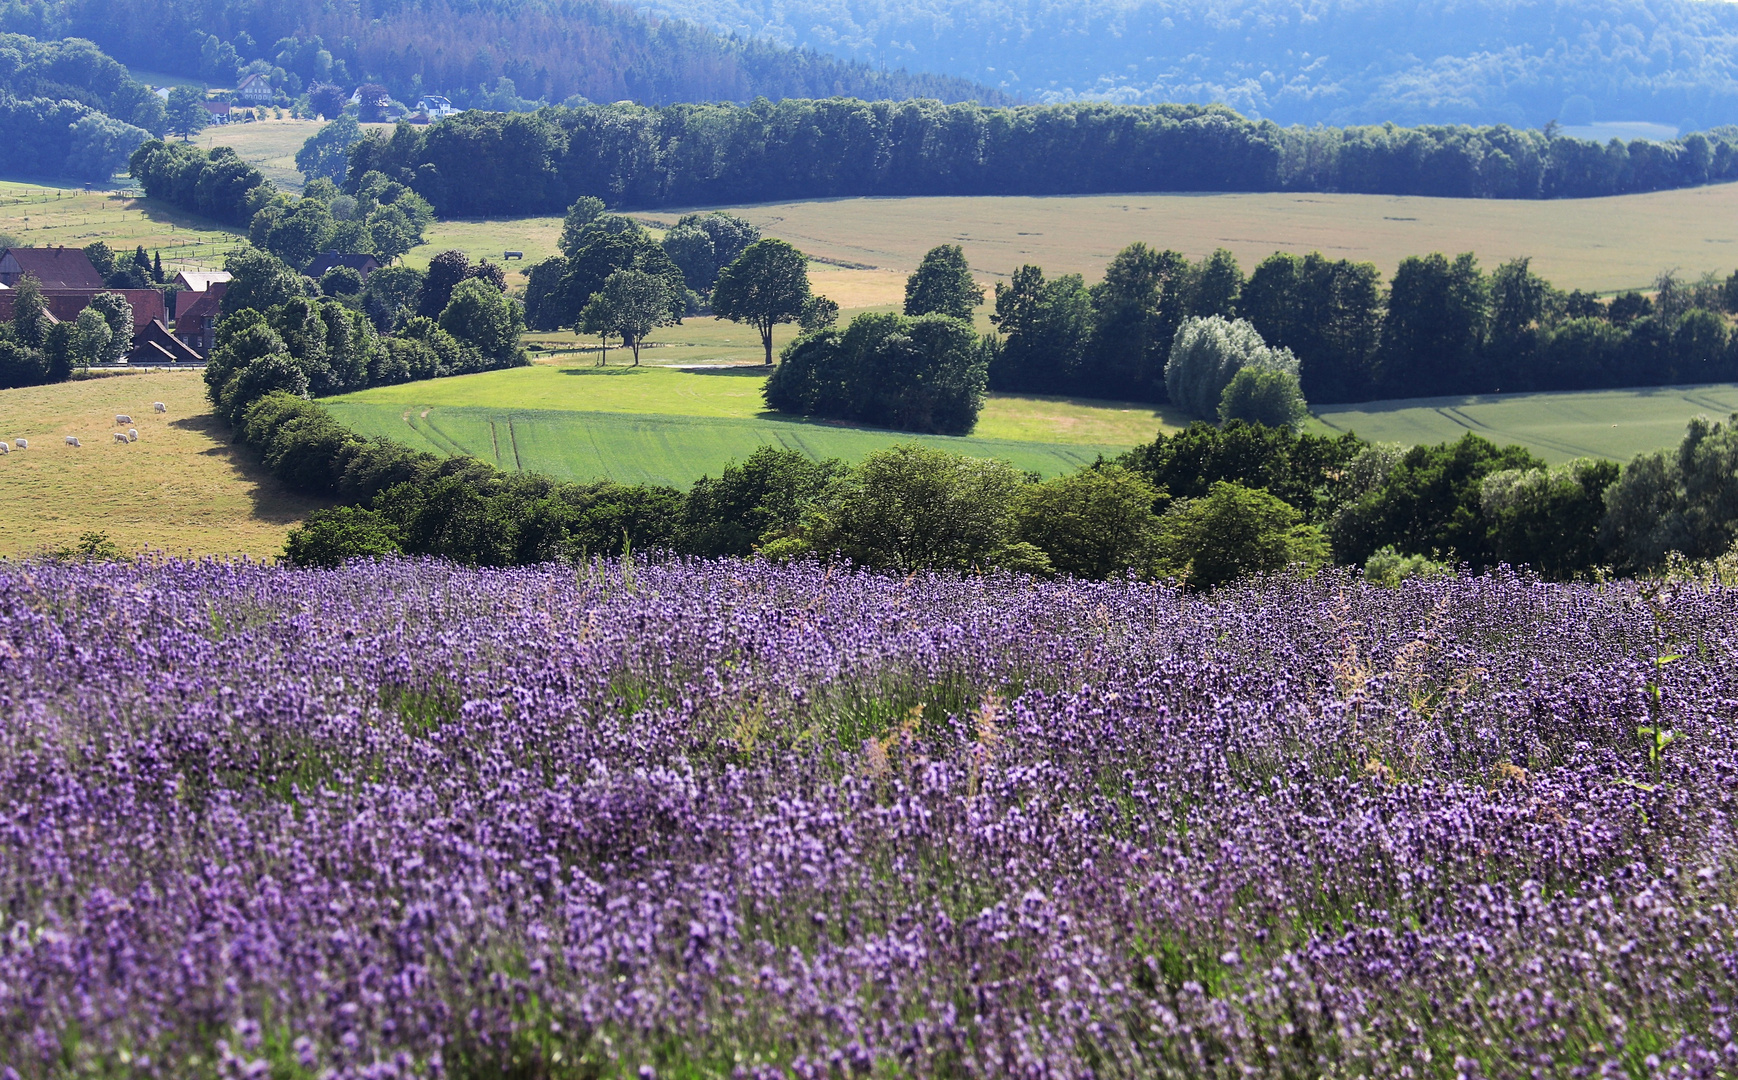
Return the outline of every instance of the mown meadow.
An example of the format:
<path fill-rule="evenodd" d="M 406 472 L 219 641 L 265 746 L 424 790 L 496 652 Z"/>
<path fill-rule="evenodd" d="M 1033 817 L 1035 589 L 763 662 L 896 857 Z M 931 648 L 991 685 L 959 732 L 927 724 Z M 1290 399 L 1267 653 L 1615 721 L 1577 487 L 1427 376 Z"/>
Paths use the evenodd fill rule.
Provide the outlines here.
<path fill-rule="evenodd" d="M 856 572 L 837 566 L 723 560 L 474 571 L 432 561 L 359 562 L 333 572 L 214 562 L 0 564 L 0 875 L 0 1055 L 11 1077 L 687 1077 L 1720 1076 L 1730 1074 L 1737 932 L 1733 815 L 1738 594 L 1716 585 L 1550 585 L 1502 574 L 1373 587 L 1345 573 L 1257 580 L 1201 596 L 1150 583 Z"/>
<path fill-rule="evenodd" d="M 85 533 L 102 532 L 124 551 L 150 550 L 180 555 L 222 553 L 268 558 L 280 554 L 287 532 L 323 501 L 286 492 L 245 448 L 233 444 L 211 408 L 197 373 L 152 371 L 0 391 L 0 441 L 27 440 L 29 449 L 0 455 L 0 557 L 13 557 L 71 546 Z M 129 415 L 141 438 L 120 446 L 111 441 L 114 415 Z M 68 435 L 80 438 L 81 448 L 64 444 Z M 152 411 L 157 400 L 167 405 L 164 415 Z"/>

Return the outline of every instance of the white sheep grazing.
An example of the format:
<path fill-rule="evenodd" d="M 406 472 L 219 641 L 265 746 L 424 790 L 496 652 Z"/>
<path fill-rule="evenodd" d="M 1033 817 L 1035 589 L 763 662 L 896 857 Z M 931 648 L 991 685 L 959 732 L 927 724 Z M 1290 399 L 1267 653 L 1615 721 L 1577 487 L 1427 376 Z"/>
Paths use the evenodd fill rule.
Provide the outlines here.
<path fill-rule="evenodd" d="M 139 436 L 136 428 L 129 428 L 127 435 L 128 442 L 134 442 L 138 440 Z"/>
<path fill-rule="evenodd" d="M 161 402 L 153 402 L 153 408 L 156 413 L 166 413 L 166 404 Z"/>
<path fill-rule="evenodd" d="M 80 440 L 75 436 L 70 435 L 65 437 L 66 446 L 80 447 L 81 445 Z"/>
<path fill-rule="evenodd" d="M 9 444 L 3 441 L 0 441 L 0 455 L 8 454 L 11 452 L 11 448 Z"/>
<path fill-rule="evenodd" d="M 114 432 L 114 438 L 117 443 L 123 444 L 127 444 L 129 441 L 125 433 L 119 432 Z"/>
<path fill-rule="evenodd" d="M 24 450 L 28 448 L 28 441 L 22 438 L 20 438 L 15 440 L 14 447 L 18 450 Z"/>
<path fill-rule="evenodd" d="M 117 426 L 130 424 L 132 423 L 130 415 L 121 414 L 117 414 L 114 419 L 114 421 Z"/>

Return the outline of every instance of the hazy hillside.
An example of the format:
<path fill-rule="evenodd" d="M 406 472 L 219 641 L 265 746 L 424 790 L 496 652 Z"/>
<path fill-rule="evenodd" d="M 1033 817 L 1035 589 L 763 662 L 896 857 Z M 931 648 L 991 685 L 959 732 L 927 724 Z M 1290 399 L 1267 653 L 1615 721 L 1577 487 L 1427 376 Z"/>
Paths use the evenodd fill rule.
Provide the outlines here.
<path fill-rule="evenodd" d="M 685 23 L 647 18 L 622 5 L 594 0 L 360 0 L 341 4 L 304 0 L 0 0 L 0 29 L 42 38 L 86 37 L 120 60 L 145 69 L 200 77 L 221 85 L 233 79 L 235 66 L 261 60 L 293 96 L 314 81 L 380 81 L 401 99 L 427 91 L 446 92 L 461 103 L 505 76 L 522 98 L 560 101 L 576 95 L 596 102 L 631 98 L 646 103 L 847 95 L 872 99 L 935 97 L 950 101 L 1000 99 L 998 92 L 958 78 L 912 74 L 754 40 L 734 40 Z"/>
<path fill-rule="evenodd" d="M 1738 5 L 1720 0 L 1162 0 L 743 0 L 651 0 L 646 10 L 686 17 L 726 30 L 866 60 L 977 79 L 1039 101 L 1091 96 L 1126 102 L 1221 101 L 1247 114 L 1287 123 L 1507 123 L 1519 126 L 1624 119 L 1707 126 L 1738 121 Z"/>

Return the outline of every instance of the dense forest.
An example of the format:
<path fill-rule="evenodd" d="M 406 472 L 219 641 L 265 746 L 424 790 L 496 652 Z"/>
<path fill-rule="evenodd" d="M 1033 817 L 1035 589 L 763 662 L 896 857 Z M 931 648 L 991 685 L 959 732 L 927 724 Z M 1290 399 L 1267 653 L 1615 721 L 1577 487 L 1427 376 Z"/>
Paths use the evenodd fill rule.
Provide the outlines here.
<path fill-rule="evenodd" d="M 377 170 L 412 186 L 446 216 L 558 213 L 582 196 L 595 196 L 616 207 L 654 207 L 866 195 L 1074 194 L 1133 191 L 1327 191 L 1516 198 L 1590 196 L 1670 188 L 1738 178 L 1738 128 L 1692 135 L 1674 142 L 1597 143 L 1502 127 L 1279 128 L 1213 105 L 1114 106 L 1090 103 L 999 108 L 933 101 L 875 102 L 839 98 L 707 105 L 555 107 L 531 114 L 469 113 L 420 129 L 407 125 L 359 144 L 351 150 L 350 177 Z"/>
<path fill-rule="evenodd" d="M 162 134 L 168 121 L 164 103 L 146 87 L 130 78 L 124 67 L 86 41 L 40 41 L 18 34 L 0 34 L 0 154 L 0 167 L 8 174 L 106 180 L 124 165 L 131 151 L 153 134 Z"/>
<path fill-rule="evenodd" d="M 761 41 L 727 38 L 685 22 L 652 19 L 605 0 L 370 0 L 341 4 L 294 0 L 0 0 L 0 29 L 40 38 L 83 37 L 130 65 L 229 84 L 237 66 L 263 66 L 292 98 L 317 82 L 380 82 L 396 97 L 408 101 L 427 91 L 447 94 L 463 107 L 507 85 L 517 97 L 550 101 L 631 99 L 652 103 L 845 94 L 874 99 L 930 96 L 948 100 L 1005 100 L 1004 94 L 962 79 L 892 71 Z"/>
<path fill-rule="evenodd" d="M 1703 127 L 1738 121 L 1738 6 L 1697 0 L 1466 0 L 1434 5 L 1408 0 L 1089 0 L 1066 4 L 1042 0 L 639 0 L 644 10 L 691 19 L 718 29 L 842 55 L 975 79 L 1040 102 L 1093 96 L 1124 103 L 1219 102 L 1280 123 L 1462 123 L 1537 126 L 1549 121 L 1638 120 Z"/>

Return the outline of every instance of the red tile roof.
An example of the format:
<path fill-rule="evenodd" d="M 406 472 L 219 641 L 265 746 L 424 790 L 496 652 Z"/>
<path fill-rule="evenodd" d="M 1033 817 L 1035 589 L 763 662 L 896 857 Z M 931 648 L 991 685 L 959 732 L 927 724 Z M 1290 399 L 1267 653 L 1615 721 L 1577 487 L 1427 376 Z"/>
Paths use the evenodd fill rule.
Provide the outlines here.
<path fill-rule="evenodd" d="M 77 248 L 53 247 L 16 247 L 0 252 L 0 282 L 15 288 L 19 278 L 27 274 L 36 277 L 44 289 L 102 289 L 104 285 L 102 278 L 83 251 Z"/>
<path fill-rule="evenodd" d="M 197 293 L 189 292 L 180 294 L 176 322 L 176 330 L 183 335 L 200 330 L 203 318 L 220 318 L 220 305 L 227 288 L 227 282 L 212 282 L 206 290 Z"/>
<path fill-rule="evenodd" d="M 149 326 L 152 321 L 162 321 L 165 317 L 162 295 L 155 290 L 113 290 L 100 289 L 43 289 L 43 297 L 50 316 L 56 321 L 69 322 L 75 320 L 98 292 L 115 292 L 125 297 L 133 307 L 133 330 L 135 334 Z M 0 291 L 0 321 L 10 321 L 15 310 L 16 290 Z"/>

